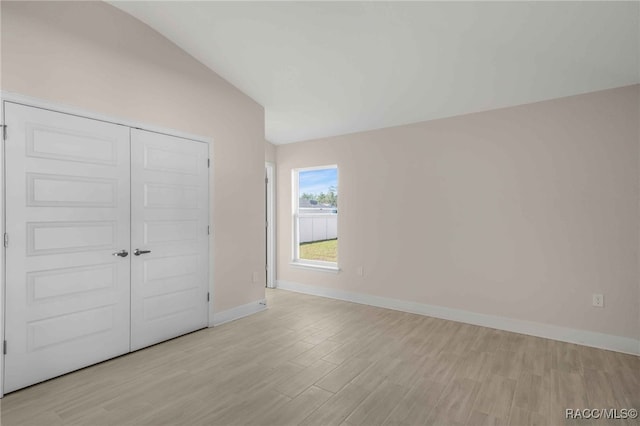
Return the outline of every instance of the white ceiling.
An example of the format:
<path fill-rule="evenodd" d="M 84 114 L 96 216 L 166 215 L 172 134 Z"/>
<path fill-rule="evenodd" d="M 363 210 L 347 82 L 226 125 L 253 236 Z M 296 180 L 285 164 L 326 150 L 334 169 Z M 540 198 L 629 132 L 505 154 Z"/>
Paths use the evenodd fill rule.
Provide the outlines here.
<path fill-rule="evenodd" d="M 640 82 L 640 3 L 588 2 L 499 2 L 495 3 L 473 2 L 173 2 L 110 2 L 152 27 L 264 106 L 266 115 L 266 139 L 277 144 L 287 143 L 441 118 L 633 84 Z"/>

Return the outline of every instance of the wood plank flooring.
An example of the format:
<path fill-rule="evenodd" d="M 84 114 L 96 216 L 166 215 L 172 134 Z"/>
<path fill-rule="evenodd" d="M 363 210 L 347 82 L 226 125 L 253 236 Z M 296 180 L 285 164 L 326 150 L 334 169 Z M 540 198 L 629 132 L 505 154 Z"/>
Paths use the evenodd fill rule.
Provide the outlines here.
<path fill-rule="evenodd" d="M 211 329 L 203 330 L 7 395 L 0 403 L 2 426 L 23 425 L 418 425 L 427 424 L 458 425 L 521 425 L 590 424 L 639 425 L 638 420 L 565 420 L 565 408 L 640 408 L 640 357 L 633 356 L 406 313 L 277 290 L 266 291 L 270 310 Z"/>

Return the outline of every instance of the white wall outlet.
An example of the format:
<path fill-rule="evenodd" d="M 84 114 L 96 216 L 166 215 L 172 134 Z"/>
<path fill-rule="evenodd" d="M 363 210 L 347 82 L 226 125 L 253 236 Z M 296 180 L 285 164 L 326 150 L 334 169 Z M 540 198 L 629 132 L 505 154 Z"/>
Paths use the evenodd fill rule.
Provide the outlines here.
<path fill-rule="evenodd" d="M 594 307 L 604 307 L 604 298 L 603 294 L 593 294 L 592 297 L 592 303 Z"/>
<path fill-rule="evenodd" d="M 260 273 L 258 272 L 253 272 L 252 277 L 252 282 L 255 283 L 259 283 L 260 279 Z"/>
<path fill-rule="evenodd" d="M 360 266 L 356 268 L 356 272 L 358 276 L 362 276 L 364 275 L 364 271 L 362 266 Z"/>

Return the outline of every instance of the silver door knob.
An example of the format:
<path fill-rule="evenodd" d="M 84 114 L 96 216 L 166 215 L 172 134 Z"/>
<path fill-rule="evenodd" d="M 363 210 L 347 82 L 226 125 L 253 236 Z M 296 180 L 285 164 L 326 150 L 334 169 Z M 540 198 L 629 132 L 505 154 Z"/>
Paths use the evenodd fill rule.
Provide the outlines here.
<path fill-rule="evenodd" d="M 123 257 L 127 257 L 129 253 L 125 250 L 124 249 L 118 252 L 113 253 L 113 256 Z"/>
<path fill-rule="evenodd" d="M 134 251 L 134 255 L 137 256 L 141 256 L 139 255 L 143 254 L 151 253 L 151 250 L 145 250 L 135 249 Z"/>

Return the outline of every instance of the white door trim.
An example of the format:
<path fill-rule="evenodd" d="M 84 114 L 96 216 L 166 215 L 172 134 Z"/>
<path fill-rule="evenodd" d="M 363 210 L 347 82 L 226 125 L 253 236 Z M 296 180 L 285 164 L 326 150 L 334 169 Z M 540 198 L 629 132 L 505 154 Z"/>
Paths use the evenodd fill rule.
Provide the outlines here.
<path fill-rule="evenodd" d="M 0 398 L 4 397 L 4 352 L 3 352 L 5 337 L 4 318 L 6 270 L 6 258 L 4 242 L 0 246 L 0 254 L 1 258 L 0 267 L 0 355 Z M 0 200 L 0 227 L 3 241 L 6 230 L 5 215 L 5 186 L 4 173 L 5 147 L 3 135 L 0 134 L 0 141 L 2 144 L 0 151 L 0 186 L 2 193 Z M 4 101 L 0 98 L 0 121 L 4 127 L 5 123 L 4 110 Z M 2 134 L 3 126 L 0 130 Z"/>
<path fill-rule="evenodd" d="M 272 288 L 276 288 L 276 240 L 275 236 L 276 222 L 276 213 L 275 206 L 276 202 L 275 185 L 275 164 L 271 162 L 265 162 L 266 178 L 266 210 L 267 230 L 266 234 L 267 264 L 267 287 Z"/>
<path fill-rule="evenodd" d="M 124 118 L 96 112 L 82 108 L 8 91 L 0 90 L 0 121 L 4 126 L 4 103 L 9 102 L 92 119 L 155 132 L 178 137 L 208 144 L 210 162 L 209 175 L 209 222 L 210 226 L 209 245 L 209 289 L 211 297 L 209 303 L 209 325 L 213 327 L 214 311 L 214 263 L 211 257 L 211 250 L 214 232 L 213 223 L 213 208 L 211 204 L 214 186 L 211 180 L 213 176 L 213 169 L 214 139 L 145 123 L 137 122 Z M 0 275 L 0 398 L 4 397 L 4 356 L 2 348 L 5 337 L 4 329 L 6 278 L 6 271 L 5 267 L 6 255 L 3 243 L 0 243 L 0 254 L 1 258 Z M 0 128 L 0 141 L 2 145 L 0 152 L 0 186 L 2 193 L 0 200 L 0 206 L 1 240 L 6 230 L 5 215 L 5 182 L 4 178 L 5 170 L 4 141 L 2 137 L 2 128 Z"/>
<path fill-rule="evenodd" d="M 213 143 L 213 139 L 176 130 L 145 123 L 132 121 L 124 118 L 96 112 L 79 107 L 68 105 L 15 93 L 6 91 L 0 91 L 0 100 L 10 102 L 21 104 L 27 106 L 36 107 L 53 111 L 111 123 L 141 129 L 192 140 L 200 142 Z"/>
<path fill-rule="evenodd" d="M 210 299 L 208 307 L 208 327 L 214 327 L 214 302 L 215 298 L 214 287 L 214 259 L 212 258 L 213 250 L 214 234 L 215 230 L 214 225 L 214 210 L 213 205 L 215 184 L 212 181 L 214 174 L 214 162 L 213 143 L 209 143 L 209 170 L 208 168 L 209 178 L 208 200 L 209 206 L 209 223 L 208 262 L 209 268 L 208 273 Z"/>

